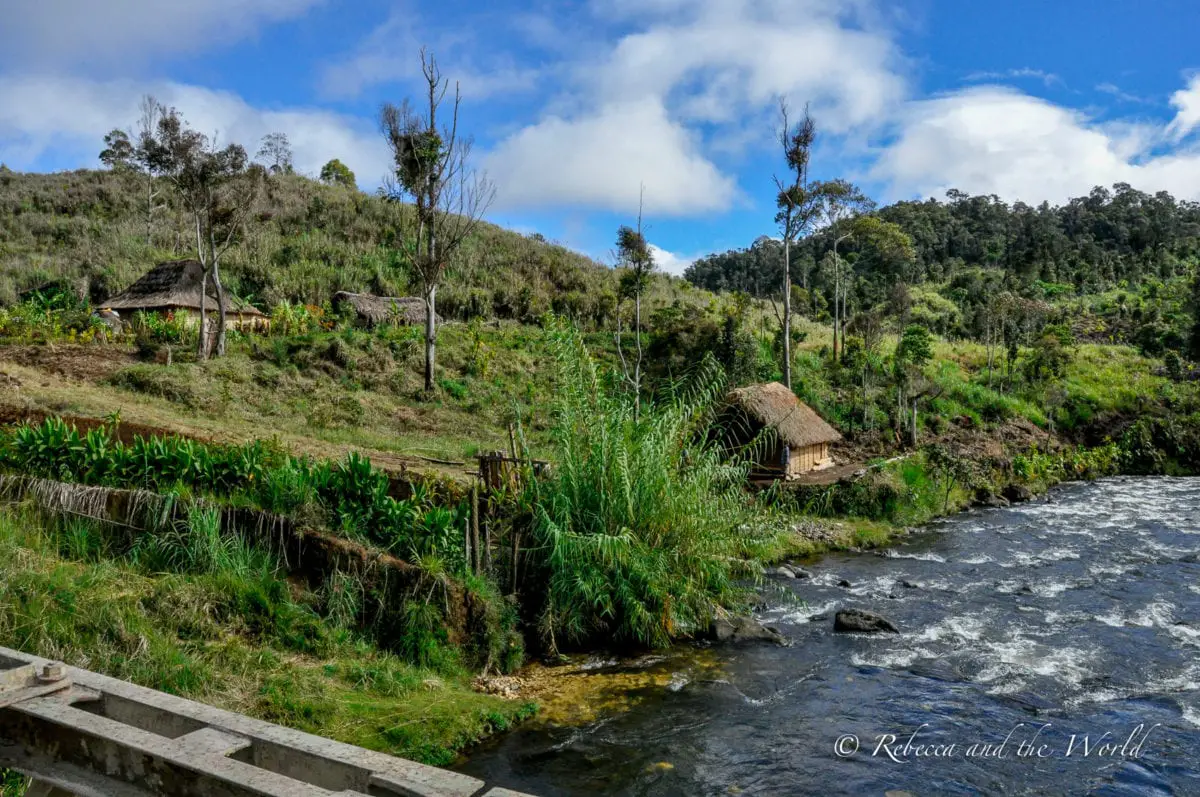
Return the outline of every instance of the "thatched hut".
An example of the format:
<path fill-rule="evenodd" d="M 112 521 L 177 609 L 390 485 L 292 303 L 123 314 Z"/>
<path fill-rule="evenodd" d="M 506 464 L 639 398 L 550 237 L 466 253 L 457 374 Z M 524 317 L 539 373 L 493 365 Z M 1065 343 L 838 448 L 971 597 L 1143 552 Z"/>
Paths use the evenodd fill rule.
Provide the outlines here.
<path fill-rule="evenodd" d="M 122 292 L 100 304 L 103 308 L 131 314 L 136 311 L 160 313 L 172 312 L 186 314 L 193 322 L 199 313 L 204 270 L 201 263 L 194 258 L 160 263 Z M 226 321 L 228 325 L 260 324 L 264 316 L 259 310 L 233 296 L 222 286 L 227 308 Z M 217 314 L 218 306 L 216 292 L 209 287 L 204 310 L 211 316 Z"/>
<path fill-rule="evenodd" d="M 334 294 L 332 301 L 335 308 L 348 308 L 355 316 L 360 324 L 371 327 L 391 324 L 400 325 L 423 326 L 426 321 L 426 301 L 421 297 L 385 297 L 341 291 Z M 435 322 L 441 325 L 442 319 L 435 312 Z"/>
<path fill-rule="evenodd" d="M 732 391 L 728 398 L 729 407 L 725 416 L 725 426 L 733 443 L 744 444 L 756 439 L 765 430 L 771 432 L 763 439 L 767 441 L 757 456 L 757 469 L 786 479 L 833 465 L 829 449 L 831 444 L 841 439 L 840 434 L 782 383 L 773 382 L 744 387 Z"/>

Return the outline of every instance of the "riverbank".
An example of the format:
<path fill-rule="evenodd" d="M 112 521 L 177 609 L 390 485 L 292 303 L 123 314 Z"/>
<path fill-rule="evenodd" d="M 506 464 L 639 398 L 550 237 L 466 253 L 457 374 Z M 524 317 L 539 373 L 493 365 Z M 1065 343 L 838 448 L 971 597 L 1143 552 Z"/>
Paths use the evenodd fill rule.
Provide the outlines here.
<path fill-rule="evenodd" d="M 94 524 L 84 519 L 58 521 L 24 507 L 0 507 L 0 636 L 13 648 L 341 741 L 435 765 L 448 764 L 463 747 L 511 727 L 536 711 L 529 702 L 508 700 L 475 691 L 468 667 L 448 656 L 433 666 L 415 666 L 351 629 L 350 596 L 346 596 L 341 616 L 324 611 L 329 598 L 313 592 L 301 581 L 283 579 L 267 558 L 249 549 L 226 545 L 206 550 L 192 544 L 190 566 L 172 565 L 146 546 L 118 556 Z"/>

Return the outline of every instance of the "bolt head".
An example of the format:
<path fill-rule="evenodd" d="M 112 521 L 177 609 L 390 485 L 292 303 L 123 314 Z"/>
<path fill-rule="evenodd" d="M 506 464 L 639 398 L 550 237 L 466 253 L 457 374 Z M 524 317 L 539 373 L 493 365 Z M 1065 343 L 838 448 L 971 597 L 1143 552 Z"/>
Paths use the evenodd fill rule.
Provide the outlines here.
<path fill-rule="evenodd" d="M 49 662 L 43 666 L 41 673 L 39 675 L 40 680 L 48 682 L 58 681 L 64 679 L 67 674 L 67 666 L 61 662 Z"/>

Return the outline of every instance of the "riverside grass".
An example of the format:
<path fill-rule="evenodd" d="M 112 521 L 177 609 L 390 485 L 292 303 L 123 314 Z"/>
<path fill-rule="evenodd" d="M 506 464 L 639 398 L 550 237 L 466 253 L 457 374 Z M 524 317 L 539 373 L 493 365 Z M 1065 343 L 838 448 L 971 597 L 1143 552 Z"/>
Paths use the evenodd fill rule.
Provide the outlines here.
<path fill-rule="evenodd" d="M 322 596 L 300 593 L 276 575 L 268 556 L 232 549 L 211 534 L 213 525 L 200 517 L 190 538 L 157 543 L 153 549 L 111 555 L 101 526 L 81 519 L 57 520 L 23 507 L 0 507 L 0 637 L 15 648 L 348 743 L 438 765 L 452 762 L 458 750 L 529 715 L 534 708 L 471 691 L 468 672 L 450 655 L 440 656 L 438 668 L 415 667 L 344 627 L 346 605 L 328 605 Z M 339 584 L 340 589 L 353 592 L 353 585 Z"/>
<path fill-rule="evenodd" d="M 779 535 L 743 490 L 747 462 L 727 459 L 709 441 L 712 407 L 725 388 L 725 375 L 710 357 L 698 366 L 691 378 L 638 407 L 615 375 L 605 380 L 577 331 L 556 320 L 549 338 L 557 373 L 551 440 L 555 466 L 547 478 L 529 481 L 523 502 L 531 518 L 535 578 L 542 595 L 537 627 L 548 648 L 597 642 L 633 646 L 665 647 L 675 639 L 703 631 L 715 617 L 745 608 L 746 589 L 738 581 L 762 575 L 754 550 L 771 546 Z"/>

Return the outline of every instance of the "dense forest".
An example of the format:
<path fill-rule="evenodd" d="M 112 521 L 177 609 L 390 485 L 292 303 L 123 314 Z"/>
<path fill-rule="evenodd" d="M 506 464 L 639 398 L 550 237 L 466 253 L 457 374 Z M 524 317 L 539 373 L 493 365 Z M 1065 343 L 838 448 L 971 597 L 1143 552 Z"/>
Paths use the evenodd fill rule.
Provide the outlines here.
<path fill-rule="evenodd" d="M 944 200 L 903 201 L 873 211 L 874 217 L 897 225 L 909 237 L 911 248 L 882 250 L 838 225 L 828 226 L 799 241 L 792 253 L 798 307 L 816 320 L 827 320 L 835 240 L 842 263 L 853 271 L 849 289 L 850 312 L 881 308 L 915 320 L 948 337 L 987 339 L 1004 304 L 1040 315 L 1038 321 L 1054 320 L 1055 310 L 1080 338 L 1134 344 L 1154 355 L 1169 350 L 1187 351 L 1190 334 L 1191 279 L 1200 247 L 1200 203 L 1179 201 L 1166 192 L 1150 195 L 1119 183 L 1110 190 L 1100 187 L 1061 206 L 1006 204 L 995 196 L 971 196 L 952 189 Z M 685 275 L 692 284 L 712 290 L 740 291 L 762 298 L 777 297 L 782 279 L 783 243 L 764 235 L 747 248 L 711 255 L 694 262 Z"/>

